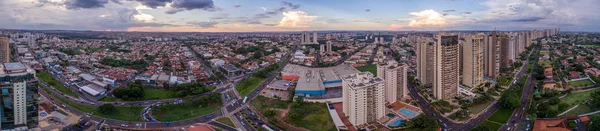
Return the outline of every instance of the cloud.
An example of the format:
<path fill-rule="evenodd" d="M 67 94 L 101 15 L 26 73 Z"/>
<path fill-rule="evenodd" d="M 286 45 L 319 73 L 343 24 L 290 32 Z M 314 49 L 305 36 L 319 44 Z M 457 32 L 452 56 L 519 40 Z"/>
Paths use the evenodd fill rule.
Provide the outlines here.
<path fill-rule="evenodd" d="M 457 10 L 445 10 L 442 12 L 455 12 Z"/>
<path fill-rule="evenodd" d="M 262 10 L 265 11 L 268 9 L 265 7 L 261 7 Z"/>
<path fill-rule="evenodd" d="M 232 7 L 236 8 L 240 8 L 242 6 L 240 5 L 235 5 Z"/>
<path fill-rule="evenodd" d="M 425 11 L 418 12 L 414 12 L 408 13 L 413 16 L 413 17 L 409 23 L 408 22 L 408 27 L 418 28 L 434 26 L 437 27 L 446 26 L 448 25 L 448 21 L 442 16 L 444 15 L 440 13 L 433 10 L 423 10 Z"/>
<path fill-rule="evenodd" d="M 64 6 L 65 5 L 67 9 L 79 9 L 83 8 L 84 9 L 99 8 L 104 7 L 104 5 L 108 3 L 108 0 L 68 0 L 64 2 Z"/>
<path fill-rule="evenodd" d="M 522 18 L 519 18 L 510 20 L 510 22 L 534 22 L 545 19 L 546 18 L 538 17 L 526 17 Z"/>
<path fill-rule="evenodd" d="M 468 12 L 463 12 L 463 14 L 472 14 L 472 12 L 470 12 L 466 11 Z"/>
<path fill-rule="evenodd" d="M 309 23 L 317 19 L 319 17 L 317 16 L 312 16 L 302 11 L 285 11 L 287 12 L 283 12 L 283 16 L 284 16 L 277 26 L 284 27 L 308 27 Z"/>
<path fill-rule="evenodd" d="M 188 22 L 188 24 L 196 26 L 203 28 L 215 28 L 217 24 L 219 24 L 218 22 L 212 21 L 209 21 L 205 22 Z"/>
<path fill-rule="evenodd" d="M 290 2 L 284 1 L 283 0 L 281 4 L 289 8 L 293 9 L 297 9 L 301 7 L 301 5 L 299 4 L 294 4 Z"/>
<path fill-rule="evenodd" d="M 365 12 L 370 12 L 372 10 L 368 9 L 365 9 Z"/>
<path fill-rule="evenodd" d="M 154 8 L 163 7 L 167 5 L 167 3 L 170 3 L 174 1 L 172 0 L 134 0 L 136 1 L 143 5 L 147 6 L 151 8 Z"/>

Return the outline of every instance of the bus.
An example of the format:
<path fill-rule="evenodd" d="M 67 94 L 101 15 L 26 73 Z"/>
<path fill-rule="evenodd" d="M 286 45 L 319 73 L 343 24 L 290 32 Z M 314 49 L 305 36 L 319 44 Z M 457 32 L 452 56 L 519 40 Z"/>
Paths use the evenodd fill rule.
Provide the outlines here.
<path fill-rule="evenodd" d="M 246 103 L 247 99 L 247 95 L 246 98 L 245 96 L 242 103 Z"/>
<path fill-rule="evenodd" d="M 264 124 L 262 126 L 265 130 L 270 131 L 276 131 L 274 130 L 268 126 Z"/>

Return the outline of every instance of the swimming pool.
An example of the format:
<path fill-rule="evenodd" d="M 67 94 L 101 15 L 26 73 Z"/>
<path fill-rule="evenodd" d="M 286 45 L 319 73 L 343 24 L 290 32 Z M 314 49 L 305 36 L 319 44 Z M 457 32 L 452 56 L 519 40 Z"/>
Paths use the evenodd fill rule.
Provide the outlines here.
<path fill-rule="evenodd" d="M 402 120 L 398 120 L 393 123 L 388 125 L 388 126 L 393 127 L 399 126 L 400 125 L 404 123 L 404 121 Z"/>
<path fill-rule="evenodd" d="M 409 116 L 412 118 L 413 117 L 415 117 L 415 113 L 412 112 L 404 108 L 399 111 L 399 112 Z"/>

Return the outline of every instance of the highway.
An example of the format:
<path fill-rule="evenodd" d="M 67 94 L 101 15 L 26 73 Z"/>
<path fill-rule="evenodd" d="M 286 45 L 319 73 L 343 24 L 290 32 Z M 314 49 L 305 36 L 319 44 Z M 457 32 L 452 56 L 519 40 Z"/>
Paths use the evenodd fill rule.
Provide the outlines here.
<path fill-rule="evenodd" d="M 462 123 L 455 123 L 442 116 L 431 106 L 430 102 L 421 96 L 416 88 L 412 83 L 408 82 L 407 87 L 411 96 L 413 97 L 426 116 L 436 119 L 439 123 L 438 124 L 444 129 L 450 131 L 461 131 L 470 130 L 489 118 L 492 114 L 500 108 L 499 104 L 495 102 L 488 108 L 482 112 L 477 116 L 469 121 Z M 524 63 L 520 71 L 515 75 L 514 79 L 518 81 L 518 79 L 525 75 L 529 61 L 529 58 Z M 531 87 L 531 76 L 527 75 L 529 78 L 527 84 L 529 89 Z M 509 89 L 512 89 L 516 83 L 512 83 L 509 85 Z M 528 57 L 535 51 L 531 51 L 528 56 Z M 529 93 L 523 93 L 524 96 Z"/>

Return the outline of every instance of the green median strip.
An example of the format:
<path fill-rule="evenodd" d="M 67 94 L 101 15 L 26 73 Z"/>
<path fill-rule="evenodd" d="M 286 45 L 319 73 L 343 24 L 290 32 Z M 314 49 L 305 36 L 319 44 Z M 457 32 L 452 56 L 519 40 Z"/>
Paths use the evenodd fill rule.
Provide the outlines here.
<path fill-rule="evenodd" d="M 76 96 L 76 94 L 74 93 L 69 89 L 62 84 L 51 76 L 52 75 L 46 72 L 38 72 L 37 74 L 38 78 L 42 79 L 43 81 L 52 86 L 56 89 L 65 94 L 71 96 Z"/>

